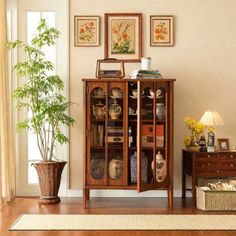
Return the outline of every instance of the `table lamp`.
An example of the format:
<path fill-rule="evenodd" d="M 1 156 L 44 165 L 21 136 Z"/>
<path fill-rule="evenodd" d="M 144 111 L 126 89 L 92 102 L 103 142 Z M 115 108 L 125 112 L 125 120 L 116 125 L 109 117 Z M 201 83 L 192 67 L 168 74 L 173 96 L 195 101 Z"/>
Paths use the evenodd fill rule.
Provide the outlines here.
<path fill-rule="evenodd" d="M 225 124 L 224 123 L 222 119 L 219 114 L 215 111 L 205 111 L 200 120 L 198 121 L 200 122 L 206 126 L 210 127 L 207 129 L 209 130 L 208 134 L 207 151 L 210 152 L 214 152 L 215 150 L 215 135 L 213 131 L 215 129 L 212 127 L 216 126 L 220 126 Z"/>

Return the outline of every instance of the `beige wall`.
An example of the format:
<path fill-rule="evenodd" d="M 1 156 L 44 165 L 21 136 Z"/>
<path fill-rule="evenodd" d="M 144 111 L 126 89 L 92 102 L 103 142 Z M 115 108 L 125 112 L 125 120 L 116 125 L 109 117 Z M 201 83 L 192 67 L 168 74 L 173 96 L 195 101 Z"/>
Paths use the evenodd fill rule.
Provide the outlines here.
<path fill-rule="evenodd" d="M 184 116 L 190 116 L 199 119 L 205 110 L 211 109 L 219 112 L 225 122 L 225 126 L 217 128 L 216 133 L 217 137 L 229 137 L 232 145 L 236 145 L 236 124 L 235 120 L 236 110 L 236 39 L 235 15 L 236 4 L 236 0 L 137 0 L 71 0 L 70 18 L 71 22 L 70 41 L 71 45 L 70 50 L 70 92 L 72 101 L 79 103 L 79 106 L 71 111 L 71 115 L 75 117 L 78 122 L 71 130 L 70 157 L 70 183 L 71 189 L 81 189 L 82 185 L 83 143 L 83 135 L 82 131 L 83 127 L 83 99 L 82 95 L 83 91 L 83 85 L 80 78 L 89 77 L 94 77 L 96 60 L 104 57 L 104 13 L 127 12 L 143 13 L 143 56 L 151 56 L 153 68 L 158 68 L 165 78 L 176 78 L 175 89 L 175 121 L 174 152 L 174 187 L 177 191 L 181 186 L 181 149 L 183 146 L 183 137 L 189 133 L 184 126 L 183 122 Z M 73 19 L 74 15 L 97 15 L 101 16 L 101 43 L 100 47 L 73 47 L 73 41 L 74 34 L 73 25 Z M 149 15 L 164 15 L 175 15 L 175 47 L 149 47 Z M 126 72 L 127 76 L 133 69 L 139 69 L 139 63 L 126 64 Z"/>

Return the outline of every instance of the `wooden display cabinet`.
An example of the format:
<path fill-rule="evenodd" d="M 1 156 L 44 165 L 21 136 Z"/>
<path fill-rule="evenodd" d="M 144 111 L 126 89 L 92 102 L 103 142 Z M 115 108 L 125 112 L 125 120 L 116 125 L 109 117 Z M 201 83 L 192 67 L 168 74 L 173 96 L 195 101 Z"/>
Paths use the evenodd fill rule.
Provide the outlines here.
<path fill-rule="evenodd" d="M 149 190 L 168 190 L 168 208 L 173 209 L 173 101 L 174 83 L 175 79 L 144 79 L 81 79 L 84 83 L 84 182 L 83 189 L 84 207 L 87 207 L 91 189 L 132 189 L 141 192 Z M 163 181 L 157 181 L 155 156 L 159 151 L 166 163 L 166 176 Z"/>

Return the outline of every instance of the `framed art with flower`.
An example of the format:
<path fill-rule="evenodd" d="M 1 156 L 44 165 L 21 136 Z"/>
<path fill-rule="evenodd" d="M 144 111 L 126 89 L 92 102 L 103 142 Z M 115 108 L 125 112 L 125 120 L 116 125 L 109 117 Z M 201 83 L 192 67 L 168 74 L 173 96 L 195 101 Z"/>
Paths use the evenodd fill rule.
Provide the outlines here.
<path fill-rule="evenodd" d="M 105 58 L 114 58 L 122 60 L 126 62 L 140 62 L 142 54 L 142 13 L 106 13 L 105 16 Z"/>
<path fill-rule="evenodd" d="M 77 46 L 99 46 L 100 42 L 100 17 L 98 16 L 74 16 L 74 45 Z"/>
<path fill-rule="evenodd" d="M 221 151 L 229 151 L 230 150 L 230 146 L 229 139 L 227 138 L 219 138 L 217 139 L 218 145 L 218 149 Z"/>
<path fill-rule="evenodd" d="M 169 15 L 160 16 L 156 16 L 152 15 L 151 17 L 150 15 L 150 46 L 173 46 L 174 44 L 174 17 Z"/>

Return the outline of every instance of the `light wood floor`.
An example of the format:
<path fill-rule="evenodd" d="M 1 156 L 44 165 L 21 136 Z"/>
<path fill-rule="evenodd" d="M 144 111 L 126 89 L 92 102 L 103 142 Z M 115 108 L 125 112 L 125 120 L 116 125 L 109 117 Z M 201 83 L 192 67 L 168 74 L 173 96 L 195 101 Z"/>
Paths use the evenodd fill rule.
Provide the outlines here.
<path fill-rule="evenodd" d="M 200 211 L 195 208 L 192 208 L 191 203 L 191 198 L 189 198 L 184 201 L 180 198 L 174 198 L 175 209 L 171 211 L 167 209 L 167 202 L 165 198 L 95 198 L 90 201 L 90 209 L 83 209 L 82 204 L 82 198 L 63 198 L 61 203 L 57 205 L 39 205 L 36 198 L 16 198 L 13 202 L 8 205 L 3 207 L 0 211 L 0 236 L 27 236 L 32 235 L 39 236 L 64 236 L 68 235 L 75 236 L 126 236 L 130 235 L 141 236 L 204 236 L 236 236 L 236 231 L 33 231 L 9 232 L 8 230 L 12 223 L 23 213 L 40 214 L 87 214 L 205 214 L 207 212 Z M 218 212 L 210 213 L 208 212 L 207 214 L 236 214 L 236 212 Z"/>

